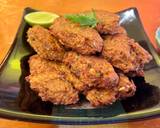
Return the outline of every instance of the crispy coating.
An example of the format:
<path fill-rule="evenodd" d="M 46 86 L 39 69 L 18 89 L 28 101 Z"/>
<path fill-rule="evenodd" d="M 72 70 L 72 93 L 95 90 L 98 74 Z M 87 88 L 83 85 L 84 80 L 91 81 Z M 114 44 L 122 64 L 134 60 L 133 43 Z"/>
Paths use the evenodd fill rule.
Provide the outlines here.
<path fill-rule="evenodd" d="M 122 30 L 120 26 L 119 25 L 119 19 L 120 19 L 118 15 L 107 11 L 101 10 L 94 10 L 94 11 L 96 15 L 97 21 L 98 19 L 98 25 L 97 23 L 96 30 L 101 34 L 114 34 L 123 32 L 125 32 L 120 30 Z M 89 11 L 84 12 L 87 13 L 91 11 Z"/>
<path fill-rule="evenodd" d="M 134 95 L 136 90 L 136 87 L 131 79 L 131 82 L 128 77 L 121 73 L 119 75 L 119 81 L 118 85 L 114 87 L 109 89 L 105 88 L 93 88 L 90 90 L 85 91 L 84 94 L 85 96 L 86 94 L 86 99 L 89 100 L 90 103 L 94 106 L 99 106 L 112 104 L 114 102 L 118 99 L 122 99 L 133 96 Z"/>
<path fill-rule="evenodd" d="M 116 14 L 106 11 L 95 10 L 97 11 L 95 11 L 96 15 L 96 16 L 99 21 L 99 22 L 96 27 L 97 31 L 101 33 L 102 34 L 114 34 L 118 31 L 115 31 L 119 25 L 118 23 L 119 21 L 119 16 Z"/>
<path fill-rule="evenodd" d="M 69 48 L 79 53 L 84 54 L 93 54 L 97 52 L 101 52 L 103 45 L 103 40 L 100 36 L 97 31 L 92 28 L 88 27 L 82 27 L 78 24 L 74 23 L 63 17 L 60 17 L 56 19 L 53 24 L 50 28 L 51 31 L 53 35 L 59 39 L 60 43 L 66 47 L 67 48 Z"/>
<path fill-rule="evenodd" d="M 68 52 L 64 57 L 64 58 L 63 62 L 70 68 L 71 72 L 72 72 L 84 83 L 89 87 L 87 88 L 96 87 L 104 87 L 104 88 L 116 86 L 118 82 L 118 76 L 115 72 L 111 64 L 106 61 L 105 59 L 92 56 L 85 56 L 78 54 L 74 52 Z"/>
<path fill-rule="evenodd" d="M 127 34 L 126 30 L 121 26 L 120 27 L 119 22 L 120 18 L 119 15 L 118 15 L 114 13 L 102 10 L 94 10 L 96 17 L 96 18 L 98 22 L 95 28 L 101 35 L 108 34 L 114 35 L 115 34 Z M 90 11 L 84 11 L 86 12 L 82 12 L 85 14 L 92 12 Z"/>
<path fill-rule="evenodd" d="M 80 26 L 80 24 L 71 21 L 62 16 L 56 19 L 53 23 L 49 30 L 44 28 L 40 26 L 34 26 L 28 30 L 27 35 L 28 39 L 27 40 L 31 46 L 38 54 L 30 57 L 28 62 L 30 70 L 30 75 L 25 78 L 30 84 L 30 88 L 36 92 L 40 96 L 43 101 L 49 101 L 55 104 L 60 104 L 65 105 L 74 104 L 79 101 L 79 94 L 84 94 L 86 98 L 93 106 L 97 106 L 108 105 L 114 103 L 117 99 L 122 99 L 133 96 L 136 90 L 136 87 L 133 81 L 126 76 L 144 76 L 144 72 L 143 69 L 145 64 L 151 62 L 152 56 L 136 42 L 128 37 L 125 29 L 121 26 L 119 24 L 120 17 L 116 14 L 106 11 L 98 10 L 94 10 L 98 22 L 95 28 L 85 26 Z M 92 11 L 87 11 L 83 13 L 91 12 Z"/>
<path fill-rule="evenodd" d="M 114 89 L 100 89 L 94 88 L 96 89 L 92 89 L 88 91 L 87 91 L 85 95 L 86 95 L 86 99 L 92 104 L 90 105 L 97 106 L 107 105 L 111 104 L 116 101 L 117 90 L 113 88 Z"/>
<path fill-rule="evenodd" d="M 81 91 L 82 90 L 85 88 L 85 85 L 72 74 L 68 68 L 68 67 L 61 63 L 56 62 L 54 61 L 50 61 L 42 58 L 37 55 L 32 55 L 34 56 L 31 56 L 29 60 L 30 74 L 36 74 L 46 72 L 54 71 L 59 73 L 60 75 L 61 73 L 62 78 L 66 79 L 65 80 L 70 82 L 76 89 Z"/>
<path fill-rule="evenodd" d="M 77 102 L 79 98 L 78 99 L 79 90 L 83 89 L 85 87 L 83 83 L 76 78 L 64 64 L 53 61 L 50 61 L 42 58 L 38 55 L 34 55 L 29 58 L 30 75 L 25 78 L 29 81 L 31 89 L 35 90 L 42 99 L 44 101 L 49 101 L 55 104 L 73 104 Z"/>
<path fill-rule="evenodd" d="M 130 97 L 134 95 L 136 90 L 136 86 L 135 86 L 133 81 L 131 79 L 130 81 L 128 77 L 121 73 L 120 75 L 119 73 L 119 77 L 118 90 L 118 98 L 122 99 L 125 98 Z"/>
<path fill-rule="evenodd" d="M 113 34 L 123 34 L 127 35 L 127 33 L 125 29 L 121 26 L 119 26 L 114 29 L 114 33 L 110 33 Z"/>
<path fill-rule="evenodd" d="M 27 33 L 28 38 L 27 40 L 33 49 L 43 58 L 51 60 L 60 60 L 58 61 L 62 60 L 63 56 L 65 51 L 64 50 L 60 45 L 56 38 L 52 36 L 50 32 L 46 29 L 42 27 L 37 25 L 38 26 L 33 26 L 31 29 L 30 27 Z"/>
<path fill-rule="evenodd" d="M 53 103 L 54 104 L 64 104 L 62 105 L 74 104 L 79 100 L 78 93 L 78 91 L 77 91 L 73 88 L 71 83 L 62 78 L 61 74 L 60 74 L 57 72 L 50 71 L 48 72 L 44 72 L 34 75 L 31 74 L 28 78 L 29 82 L 30 82 L 30 86 L 32 90 L 36 91 L 43 101 L 49 101 Z"/>
<path fill-rule="evenodd" d="M 152 58 L 152 56 L 144 49 L 137 43 L 132 39 L 126 36 L 128 35 L 120 34 L 116 34 L 118 35 L 110 36 L 106 36 L 106 38 L 104 42 L 104 47 L 102 53 L 103 57 L 107 59 L 113 66 L 121 70 L 125 73 L 129 73 L 131 72 L 136 74 L 137 75 L 143 75 L 143 70 L 144 64 L 149 63 L 149 62 Z"/>

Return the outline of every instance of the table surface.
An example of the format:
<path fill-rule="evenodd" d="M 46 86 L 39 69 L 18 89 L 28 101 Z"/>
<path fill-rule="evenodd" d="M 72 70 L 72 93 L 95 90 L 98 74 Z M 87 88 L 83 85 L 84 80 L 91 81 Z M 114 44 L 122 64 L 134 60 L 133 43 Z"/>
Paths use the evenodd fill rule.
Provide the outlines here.
<path fill-rule="evenodd" d="M 52 0 L 0 0 L 0 35 L 0 62 L 2 61 L 11 45 L 15 36 L 17 30 L 20 23 L 24 7 L 31 7 L 36 9 L 48 11 L 58 13 L 58 14 L 69 13 L 78 12 L 91 9 L 100 9 L 107 10 L 113 12 L 114 12 L 125 9 L 131 7 L 136 7 L 138 10 L 145 29 L 154 47 L 158 50 L 160 49 L 156 46 L 156 42 L 154 38 L 155 31 L 158 26 L 160 26 L 160 0 L 140 0 L 142 1 L 136 0 L 87 0 Z M 140 121 L 123 123 L 115 124 L 97 125 L 91 127 L 95 128 L 99 126 L 99 127 L 104 128 L 139 128 L 160 128 L 160 118 L 154 118 L 156 119 L 151 119 Z M 71 128 L 71 126 L 62 126 L 55 125 L 49 124 L 42 124 L 25 122 L 9 120 L 5 119 L 0 119 L 0 127 L 6 128 L 10 128 L 14 127 L 19 128 L 40 128 L 38 127 L 45 128 L 51 128 L 64 127 Z M 87 128 L 92 126 L 90 126 L 81 126 Z M 72 126 L 73 127 L 81 127 L 79 126 Z"/>

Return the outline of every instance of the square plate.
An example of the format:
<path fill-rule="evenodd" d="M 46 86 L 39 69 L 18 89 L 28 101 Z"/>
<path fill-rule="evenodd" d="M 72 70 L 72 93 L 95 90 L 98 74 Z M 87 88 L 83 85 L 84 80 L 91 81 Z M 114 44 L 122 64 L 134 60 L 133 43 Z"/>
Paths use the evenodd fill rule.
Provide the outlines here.
<path fill-rule="evenodd" d="M 160 59 L 154 50 L 144 30 L 139 17 L 138 12 L 136 8 L 130 8 L 125 10 L 118 12 L 121 18 L 120 23 L 127 31 L 129 36 L 133 38 L 140 43 L 140 45 L 150 52 L 154 58 L 150 63 L 145 66 L 145 78 L 134 78 L 135 83 L 137 87 L 136 95 L 132 97 L 125 100 L 119 101 L 110 106 L 95 108 L 90 107 L 86 102 L 80 103 L 76 105 L 68 106 L 55 106 L 48 102 L 42 102 L 40 98 L 30 89 L 28 84 L 24 78 L 29 74 L 28 69 L 29 69 L 27 61 L 30 55 L 34 54 L 33 50 L 26 41 L 26 32 L 29 27 L 23 19 L 20 26 L 14 41 L 8 53 L 3 61 L 0 66 L 0 117 L 12 118 L 20 120 L 40 122 L 50 123 L 67 124 L 99 124 L 120 122 L 124 122 L 130 120 L 139 119 L 154 116 L 160 115 L 160 78 L 159 80 L 160 74 Z M 24 11 L 24 15 L 31 12 L 36 11 L 30 8 L 26 8 Z"/>

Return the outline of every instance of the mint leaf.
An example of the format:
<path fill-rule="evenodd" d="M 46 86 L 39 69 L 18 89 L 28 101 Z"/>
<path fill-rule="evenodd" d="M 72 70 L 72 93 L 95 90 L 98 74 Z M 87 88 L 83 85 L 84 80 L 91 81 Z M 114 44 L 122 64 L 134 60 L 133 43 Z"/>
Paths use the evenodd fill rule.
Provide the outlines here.
<path fill-rule="evenodd" d="M 92 11 L 88 13 L 73 14 L 68 14 L 64 15 L 64 17 L 72 21 L 73 22 L 78 23 L 82 26 L 86 26 L 95 27 L 98 22 L 96 18 L 96 15 L 94 11 Z"/>

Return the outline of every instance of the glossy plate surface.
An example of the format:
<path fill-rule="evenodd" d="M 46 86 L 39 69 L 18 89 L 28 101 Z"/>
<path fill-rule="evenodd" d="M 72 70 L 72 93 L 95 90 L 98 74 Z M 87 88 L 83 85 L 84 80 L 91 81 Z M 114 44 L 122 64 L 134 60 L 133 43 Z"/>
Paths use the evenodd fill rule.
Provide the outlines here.
<path fill-rule="evenodd" d="M 135 83 L 137 87 L 137 91 L 135 96 L 122 101 L 118 101 L 110 106 L 102 107 L 98 108 L 94 108 L 88 105 L 87 101 L 80 101 L 79 104 L 70 106 L 55 106 L 48 102 L 42 102 L 38 96 L 34 92 L 30 90 L 29 85 L 24 79 L 28 74 L 28 64 L 27 62 L 30 55 L 34 54 L 33 50 L 26 41 L 26 32 L 29 27 L 23 19 L 20 26 L 14 41 L 6 57 L 0 66 L 0 117 L 12 118 L 20 120 L 40 122 L 50 123 L 69 124 L 92 124 L 111 123 L 128 121 L 130 120 L 146 118 L 160 115 L 160 66 L 160 59 L 154 50 L 146 34 L 145 33 L 142 25 L 136 8 L 130 8 L 117 13 L 121 16 L 120 24 L 125 27 L 130 37 L 134 38 L 134 39 L 140 43 L 140 45 L 150 52 L 154 58 L 150 63 L 145 66 L 145 78 L 134 78 Z M 26 8 L 24 11 L 24 15 L 34 11 L 36 11 L 30 8 Z"/>

